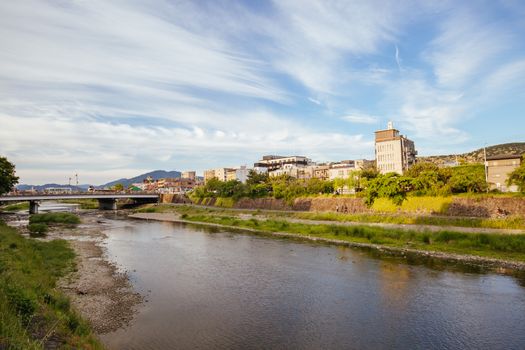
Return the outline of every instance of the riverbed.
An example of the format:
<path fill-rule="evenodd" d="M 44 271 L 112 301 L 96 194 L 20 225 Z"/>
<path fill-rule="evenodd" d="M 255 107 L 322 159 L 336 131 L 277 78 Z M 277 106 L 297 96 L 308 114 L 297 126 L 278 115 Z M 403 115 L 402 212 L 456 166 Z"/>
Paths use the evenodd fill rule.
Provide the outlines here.
<path fill-rule="evenodd" d="M 146 298 L 127 327 L 100 336 L 109 349 L 269 349 L 459 349 L 523 349 L 525 345 L 525 288 L 522 281 L 509 276 L 461 272 L 456 269 L 433 269 L 423 265 L 410 265 L 398 259 L 379 259 L 359 250 L 272 238 L 214 228 L 176 223 L 132 220 L 108 220 L 104 241 L 107 257 L 129 276 L 133 288 Z"/>

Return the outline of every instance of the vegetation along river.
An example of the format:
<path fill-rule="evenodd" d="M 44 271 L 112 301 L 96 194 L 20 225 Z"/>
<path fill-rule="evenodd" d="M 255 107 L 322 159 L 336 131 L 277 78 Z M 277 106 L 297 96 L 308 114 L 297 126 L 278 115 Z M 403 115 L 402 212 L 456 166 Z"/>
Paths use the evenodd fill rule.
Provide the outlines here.
<path fill-rule="evenodd" d="M 176 223 L 129 220 L 110 220 L 106 242 L 108 257 L 129 274 L 133 287 L 147 299 L 139 308 L 134 320 L 126 327 L 103 336 L 102 341 L 112 349 L 428 349 L 525 349 L 525 283 L 515 278 L 496 274 L 480 274 L 448 269 L 434 269 L 421 265 L 409 265 L 401 260 L 373 258 L 367 252 L 341 247 L 320 245 Z"/>

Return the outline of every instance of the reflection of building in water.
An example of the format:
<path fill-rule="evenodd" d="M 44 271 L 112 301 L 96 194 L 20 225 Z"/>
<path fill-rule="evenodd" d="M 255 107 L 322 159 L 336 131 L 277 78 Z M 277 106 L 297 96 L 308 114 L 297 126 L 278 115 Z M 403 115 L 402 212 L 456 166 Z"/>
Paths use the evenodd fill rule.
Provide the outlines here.
<path fill-rule="evenodd" d="M 405 309 L 410 297 L 411 287 L 410 289 L 410 284 L 412 277 L 411 267 L 409 265 L 392 263 L 387 261 L 381 261 L 378 267 L 378 287 L 382 297 L 382 301 L 387 304 L 389 308 L 398 309 Z"/>

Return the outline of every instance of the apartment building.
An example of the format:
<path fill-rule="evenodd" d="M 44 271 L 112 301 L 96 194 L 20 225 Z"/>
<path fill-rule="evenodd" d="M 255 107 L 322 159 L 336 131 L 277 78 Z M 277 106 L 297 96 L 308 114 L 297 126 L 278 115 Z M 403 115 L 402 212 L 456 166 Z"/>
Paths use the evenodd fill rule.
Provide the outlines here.
<path fill-rule="evenodd" d="M 194 171 L 185 171 L 183 172 L 181 177 L 185 179 L 195 180 L 196 178 L 196 172 Z"/>
<path fill-rule="evenodd" d="M 213 178 L 215 178 L 215 169 L 207 169 L 209 170 L 204 170 L 204 183 L 206 183 Z"/>
<path fill-rule="evenodd" d="M 513 185 L 511 186 L 507 186 L 507 179 L 512 171 L 521 165 L 522 159 L 522 155 L 498 155 L 496 156 L 488 157 L 486 163 L 487 179 L 490 189 L 496 189 L 505 192 L 517 192 L 518 190 L 517 186 Z"/>
<path fill-rule="evenodd" d="M 254 168 L 266 168 L 270 172 L 279 169 L 285 165 L 306 166 L 312 164 L 311 159 L 303 156 L 286 156 L 270 155 L 266 155 L 260 160 L 254 164 Z"/>
<path fill-rule="evenodd" d="M 375 132 L 375 144 L 376 166 L 379 172 L 383 174 L 391 172 L 395 172 L 401 174 L 414 164 L 415 164 L 417 152 L 415 148 L 414 142 L 410 140 L 406 137 L 400 134 L 399 130 L 395 129 L 392 122 L 389 122 L 386 130 L 379 130 Z"/>

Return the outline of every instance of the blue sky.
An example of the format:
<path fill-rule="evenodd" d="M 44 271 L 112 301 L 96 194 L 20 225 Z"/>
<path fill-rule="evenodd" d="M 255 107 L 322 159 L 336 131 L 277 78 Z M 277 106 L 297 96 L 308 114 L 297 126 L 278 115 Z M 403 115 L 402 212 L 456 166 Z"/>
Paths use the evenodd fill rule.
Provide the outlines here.
<path fill-rule="evenodd" d="M 486 1 L 320 1 L 307 0 L 245 1 L 0 1 L 0 153 L 15 162 L 22 183 L 64 182 L 77 172 L 82 183 L 101 183 L 155 169 L 184 170 L 251 164 L 264 154 L 305 155 L 319 161 L 364 158 L 373 159 L 373 132 L 391 120 L 400 131 L 414 140 L 420 155 L 460 153 L 495 143 L 525 141 L 525 2 L 518 0 Z"/>

